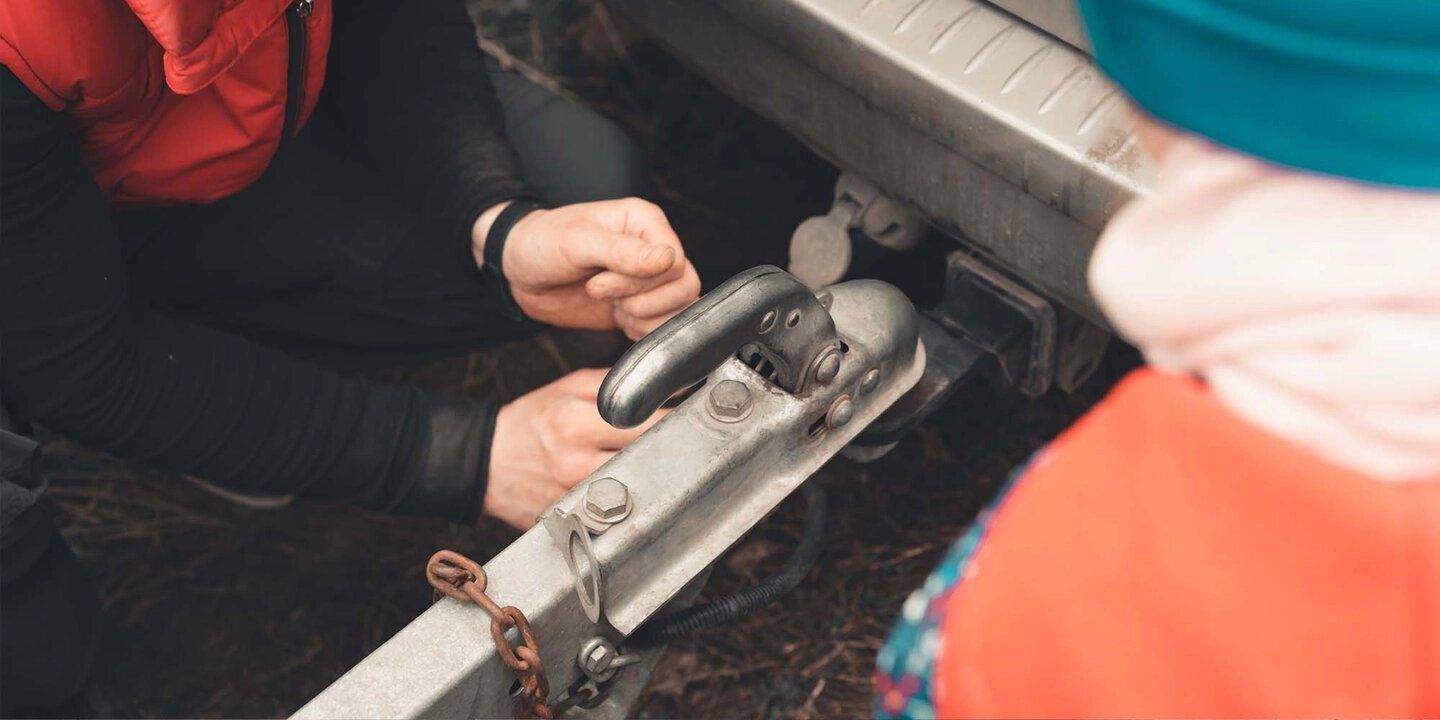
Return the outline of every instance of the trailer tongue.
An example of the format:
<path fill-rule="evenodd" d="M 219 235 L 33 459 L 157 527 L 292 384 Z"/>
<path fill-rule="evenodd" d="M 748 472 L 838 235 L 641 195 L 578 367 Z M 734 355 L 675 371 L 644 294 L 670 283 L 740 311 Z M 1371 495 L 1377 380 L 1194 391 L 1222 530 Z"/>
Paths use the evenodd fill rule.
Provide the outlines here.
<path fill-rule="evenodd" d="M 816 294 L 776 267 L 759 267 L 732 278 L 630 349 L 608 376 L 597 401 L 604 417 L 614 425 L 641 423 L 671 396 L 702 379 L 704 386 L 553 506 L 537 525 L 484 565 L 484 593 L 498 609 L 513 605 L 528 621 L 534 640 L 528 643 L 513 627 L 504 635 L 509 646 L 535 647 L 551 691 L 542 701 L 559 711 L 595 717 L 625 717 L 662 655 L 664 646 L 626 647 L 647 624 L 690 603 L 720 556 L 920 380 L 926 366 L 917 313 L 901 291 L 873 279 L 845 282 Z M 517 714 L 517 696 L 536 693 L 534 672 L 515 674 L 491 635 L 491 616 L 478 605 L 442 599 L 299 711 L 296 718 L 504 717 Z M 462 573 L 447 570 L 447 577 L 463 585 Z"/>

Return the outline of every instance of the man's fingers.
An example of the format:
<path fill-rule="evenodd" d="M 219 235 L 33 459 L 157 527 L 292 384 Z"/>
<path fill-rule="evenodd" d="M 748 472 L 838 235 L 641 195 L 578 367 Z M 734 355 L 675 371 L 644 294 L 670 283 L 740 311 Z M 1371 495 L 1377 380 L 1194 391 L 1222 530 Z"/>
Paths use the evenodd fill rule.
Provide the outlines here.
<path fill-rule="evenodd" d="M 675 281 L 638 294 L 620 299 L 616 304 L 617 308 L 632 318 L 639 320 L 661 317 L 667 318 L 688 306 L 698 298 L 700 285 L 698 277 L 691 268 Z"/>
<path fill-rule="evenodd" d="M 625 230 L 653 242 L 670 245 L 678 249 L 681 245 L 680 239 L 671 226 L 664 212 L 658 205 L 638 198 L 628 198 L 620 202 L 625 203 Z"/>
<path fill-rule="evenodd" d="M 617 309 L 616 314 L 616 323 L 631 341 L 638 341 L 656 330 L 673 316 L 660 316 L 652 318 L 640 319 L 632 318 Z"/>
<path fill-rule="evenodd" d="M 567 260 L 575 266 L 603 270 L 612 270 L 625 275 L 647 278 L 662 274 L 671 269 L 680 256 L 676 249 L 670 245 L 650 242 L 635 236 L 588 227 L 583 230 L 572 232 L 566 236 L 564 250 Z"/>
<path fill-rule="evenodd" d="M 616 451 L 606 450 L 595 450 L 576 457 L 575 462 L 575 480 L 567 487 L 572 487 L 593 473 L 617 454 Z"/>
<path fill-rule="evenodd" d="M 664 272 L 650 277 L 636 277 L 609 270 L 594 275 L 585 283 L 585 292 L 592 298 L 599 300 L 607 300 L 639 294 L 681 278 L 690 268 L 688 261 L 681 259 Z"/>

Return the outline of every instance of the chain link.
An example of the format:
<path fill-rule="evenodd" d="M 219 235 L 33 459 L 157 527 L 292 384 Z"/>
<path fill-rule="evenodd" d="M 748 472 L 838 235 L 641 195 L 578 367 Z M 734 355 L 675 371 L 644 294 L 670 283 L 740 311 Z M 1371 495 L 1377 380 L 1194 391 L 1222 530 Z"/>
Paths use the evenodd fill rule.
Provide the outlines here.
<path fill-rule="evenodd" d="M 547 701 L 550 690 L 549 681 L 538 651 L 538 643 L 526 617 L 518 608 L 511 606 L 501 607 L 486 594 L 487 577 L 480 565 L 471 559 L 451 550 L 440 550 L 430 558 L 425 569 L 426 578 L 435 591 L 435 600 L 443 596 L 478 605 L 491 619 L 490 632 L 502 662 L 516 674 L 520 687 L 520 711 L 527 715 L 548 720 L 555 716 Z M 513 646 L 504 634 L 512 627 L 517 629 L 521 639 L 520 646 Z"/>

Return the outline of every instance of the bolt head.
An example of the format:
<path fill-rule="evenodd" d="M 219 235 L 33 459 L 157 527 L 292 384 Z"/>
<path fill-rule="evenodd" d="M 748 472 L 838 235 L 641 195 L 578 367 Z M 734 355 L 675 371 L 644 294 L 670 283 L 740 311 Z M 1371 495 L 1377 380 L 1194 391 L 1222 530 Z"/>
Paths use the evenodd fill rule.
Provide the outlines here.
<path fill-rule="evenodd" d="M 837 428 L 845 425 L 853 419 L 854 408 L 851 398 L 847 395 L 836 400 L 832 405 L 827 417 L 827 424 L 832 428 Z"/>
<path fill-rule="evenodd" d="M 718 419 L 734 422 L 743 418 L 750 412 L 753 405 L 753 398 L 750 389 L 743 383 L 733 380 L 723 380 L 715 385 L 708 394 L 708 406 L 712 414 Z"/>
<path fill-rule="evenodd" d="M 585 503 L 586 512 L 598 520 L 618 520 L 626 515 L 630 508 L 630 498 L 627 486 L 614 478 L 604 477 L 591 482 L 586 490 Z"/>
<path fill-rule="evenodd" d="M 873 368 L 864 375 L 861 384 L 861 390 L 864 392 L 869 392 L 875 389 L 878 385 L 880 378 L 880 372 L 878 368 Z"/>
<path fill-rule="evenodd" d="M 824 383 L 828 383 L 835 379 L 838 374 L 841 363 L 841 353 L 837 350 L 830 350 L 817 362 L 815 370 L 815 379 L 819 382 Z"/>

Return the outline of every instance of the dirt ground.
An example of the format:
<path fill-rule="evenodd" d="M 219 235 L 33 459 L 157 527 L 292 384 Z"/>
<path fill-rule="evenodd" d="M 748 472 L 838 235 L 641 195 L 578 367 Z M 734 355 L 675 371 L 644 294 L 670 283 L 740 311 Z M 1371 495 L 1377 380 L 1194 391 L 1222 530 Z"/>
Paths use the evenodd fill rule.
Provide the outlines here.
<path fill-rule="evenodd" d="M 271 717 L 291 713 L 425 609 L 431 597 L 420 570 L 429 553 L 444 546 L 487 559 L 516 536 L 496 522 L 474 529 L 432 520 L 387 517 L 347 507 L 301 502 L 275 510 L 252 510 L 229 504 L 168 473 L 119 461 L 56 438 L 47 449 L 66 460 L 53 492 L 63 511 L 65 536 L 92 572 L 115 633 L 120 672 L 141 711 L 152 717 Z M 1128 359 L 1118 353 L 1099 377 L 1074 397 L 1050 397 L 1034 402 L 1004 401 L 984 392 L 968 394 L 873 465 L 834 460 L 815 478 L 830 488 L 832 515 L 825 552 L 814 572 L 795 593 L 740 624 L 712 629 L 672 646 L 670 659 L 654 677 L 638 713 L 650 717 L 838 718 L 868 716 L 873 658 L 902 602 L 1014 466 L 1091 403 Z M 780 131 L 722 96 L 595 3 L 486 1 L 477 6 L 488 37 L 626 127 L 651 155 L 655 194 L 688 244 L 708 287 L 746 267 L 765 262 L 783 264 L 788 233 L 803 217 L 825 211 L 836 172 Z M 577 367 L 606 365 L 624 349 L 623 339 L 604 333 L 550 332 L 526 341 L 460 358 L 380 374 L 377 379 L 507 400 Z M 798 535 L 799 513 L 788 505 L 760 526 L 721 562 L 707 592 L 733 591 L 777 567 Z"/>

